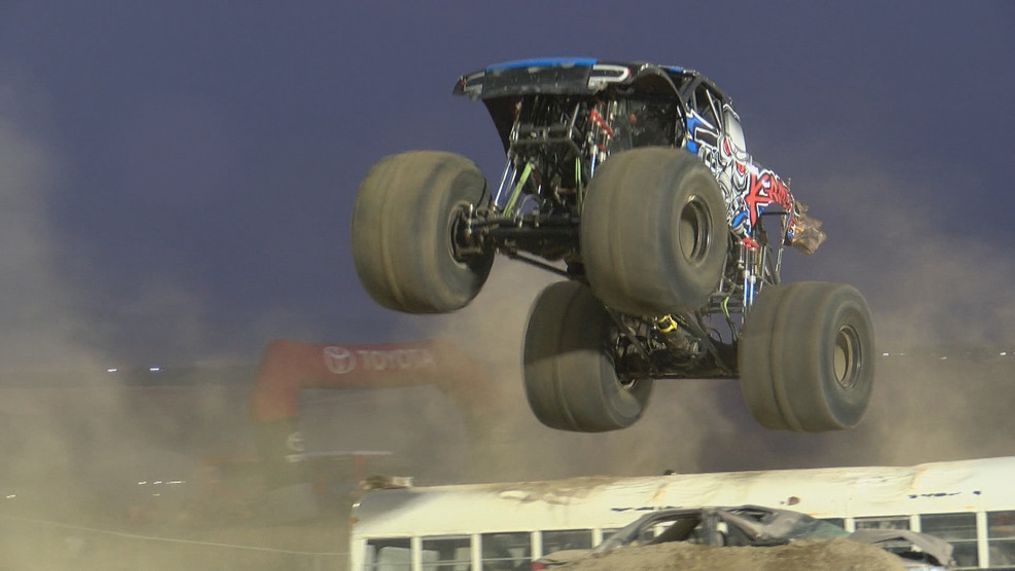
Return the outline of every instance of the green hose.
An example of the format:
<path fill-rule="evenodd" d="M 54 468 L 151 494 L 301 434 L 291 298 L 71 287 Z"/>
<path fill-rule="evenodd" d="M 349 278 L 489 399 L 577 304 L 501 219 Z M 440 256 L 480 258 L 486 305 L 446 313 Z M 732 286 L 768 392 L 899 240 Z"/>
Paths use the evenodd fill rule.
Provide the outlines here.
<path fill-rule="evenodd" d="M 504 215 L 510 217 L 523 187 L 531 173 L 533 167 L 531 163 L 526 163 L 520 178 L 515 186 L 509 199 L 504 209 Z"/>

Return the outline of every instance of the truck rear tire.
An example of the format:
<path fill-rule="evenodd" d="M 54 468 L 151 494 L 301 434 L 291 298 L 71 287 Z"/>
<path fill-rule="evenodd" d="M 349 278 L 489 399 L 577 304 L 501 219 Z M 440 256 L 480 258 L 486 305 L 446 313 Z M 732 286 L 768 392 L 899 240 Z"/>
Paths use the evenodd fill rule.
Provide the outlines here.
<path fill-rule="evenodd" d="M 702 161 L 683 150 L 665 147 L 644 147 L 612 155 L 597 172 L 590 183 L 582 215 L 581 248 L 588 279 L 594 292 L 606 305 L 632 315 L 651 316 L 696 310 L 704 305 L 717 286 L 722 274 L 729 245 L 729 232 L 725 217 L 725 203 L 716 179 Z"/>
<path fill-rule="evenodd" d="M 761 292 L 746 321 L 740 337 L 738 363 L 742 393 L 749 408 L 758 422 L 769 428 L 806 432 L 817 432 L 852 428 L 860 421 L 868 406 L 874 381 L 873 328 L 869 309 L 862 295 L 850 285 L 815 282 L 802 282 L 783 286 L 768 286 Z"/>
<path fill-rule="evenodd" d="M 352 251 L 357 274 L 371 297 L 384 307 L 409 313 L 445 313 L 464 307 L 477 295 L 488 276 L 493 260 L 493 251 L 480 254 L 460 255 L 455 239 L 462 211 L 480 201 L 485 191 L 485 179 L 474 163 L 456 154 L 433 151 L 413 151 L 386 157 L 373 167 L 360 185 L 355 203 L 351 228 Z"/>
<path fill-rule="evenodd" d="M 524 347 L 524 377 L 526 393 L 532 411 L 543 424 L 552 428 L 583 432 L 601 432 L 625 428 L 640 419 L 651 393 L 653 380 L 645 379 L 626 384 L 619 381 L 611 355 L 606 346 L 614 322 L 586 285 L 572 281 L 553 283 L 542 291 L 532 306 L 526 331 Z"/>

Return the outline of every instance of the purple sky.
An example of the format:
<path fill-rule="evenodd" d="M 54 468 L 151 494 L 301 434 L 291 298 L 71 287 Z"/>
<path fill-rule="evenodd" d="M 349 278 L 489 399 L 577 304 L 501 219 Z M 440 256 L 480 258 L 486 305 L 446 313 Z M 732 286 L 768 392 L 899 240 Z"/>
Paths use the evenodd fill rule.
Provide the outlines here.
<path fill-rule="evenodd" d="M 877 311 L 895 306 L 900 283 L 883 266 L 916 251 L 935 264 L 926 240 L 983 245 L 976 255 L 1002 270 L 969 277 L 1010 304 L 1012 224 L 1015 115 L 1008 100 L 1015 91 L 1015 4 L 1003 2 L 768 3 L 586 2 L 468 2 L 10 2 L 0 4 L 0 113 L 4 122 L 45 150 L 54 174 L 44 191 L 44 215 L 59 280 L 72 294 L 60 303 L 78 317 L 86 342 L 129 361 L 156 358 L 184 361 L 227 351 L 253 358 L 263 341 L 275 336 L 370 342 L 399 339 L 397 316 L 372 304 L 354 276 L 348 245 L 348 221 L 357 183 L 372 163 L 386 154 L 416 148 L 448 149 L 469 155 L 494 179 L 501 164 L 500 146 L 483 106 L 449 94 L 458 75 L 494 62 L 533 56 L 577 55 L 678 64 L 701 70 L 732 96 L 742 116 L 752 155 L 793 181 L 795 192 L 828 227 L 830 243 L 811 260 L 793 259 L 791 277 L 856 282 Z M 922 222 L 896 225 L 890 217 L 849 214 L 854 203 L 861 213 L 879 212 L 883 200 L 894 217 L 921 216 Z M 194 327 L 201 329 L 199 346 L 178 340 Z M 984 311 L 978 299 L 963 312 Z"/>

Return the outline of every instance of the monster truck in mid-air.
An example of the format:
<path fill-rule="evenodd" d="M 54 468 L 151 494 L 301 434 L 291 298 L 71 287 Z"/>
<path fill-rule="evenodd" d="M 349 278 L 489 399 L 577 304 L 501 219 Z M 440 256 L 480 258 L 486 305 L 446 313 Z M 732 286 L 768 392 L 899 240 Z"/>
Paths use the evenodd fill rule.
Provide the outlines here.
<path fill-rule="evenodd" d="M 462 308 L 472 300 L 487 279 L 496 251 L 569 278 L 544 289 L 531 308 L 524 344 L 524 381 L 530 407 L 541 422 L 553 428 L 590 432 L 620 429 L 638 420 L 648 402 L 654 378 L 739 377 L 744 398 L 755 419 L 768 428 L 801 431 L 841 430 L 856 425 L 868 405 L 873 381 L 873 334 L 870 313 L 862 294 L 849 285 L 816 282 L 780 283 L 784 245 L 812 253 L 824 239 L 821 225 L 791 193 L 787 182 L 752 160 L 732 101 L 703 75 L 682 67 L 559 58 L 500 63 L 460 78 L 453 92 L 485 102 L 507 153 L 507 164 L 497 187 L 490 187 L 473 161 L 447 152 L 415 151 L 387 157 L 375 165 L 359 187 L 352 222 L 352 249 L 358 275 L 372 297 L 386 307 L 410 313 L 441 313 Z"/>

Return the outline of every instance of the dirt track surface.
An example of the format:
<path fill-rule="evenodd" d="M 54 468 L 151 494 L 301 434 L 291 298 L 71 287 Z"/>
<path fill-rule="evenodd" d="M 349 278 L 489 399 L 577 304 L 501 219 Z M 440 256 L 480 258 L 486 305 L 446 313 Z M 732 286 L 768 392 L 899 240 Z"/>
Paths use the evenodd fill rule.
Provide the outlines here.
<path fill-rule="evenodd" d="M 577 571 L 612 571 L 620 569 L 644 571 L 666 571 L 670 570 L 691 571 L 810 571 L 821 569 L 844 571 L 903 571 L 904 567 L 896 557 L 878 548 L 843 539 L 816 541 L 800 541 L 789 545 L 772 547 L 714 547 L 676 542 L 617 550 L 605 555 L 572 563 L 559 568 Z"/>

